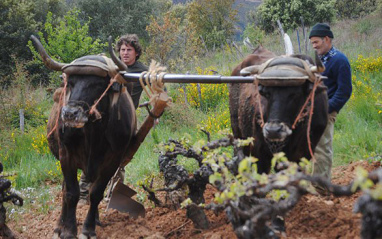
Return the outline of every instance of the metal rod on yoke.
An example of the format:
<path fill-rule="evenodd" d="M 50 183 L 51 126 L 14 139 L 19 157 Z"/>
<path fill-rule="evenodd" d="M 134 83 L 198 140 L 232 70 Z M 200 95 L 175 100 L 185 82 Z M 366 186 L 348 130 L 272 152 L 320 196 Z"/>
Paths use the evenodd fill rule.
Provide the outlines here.
<path fill-rule="evenodd" d="M 200 83 L 211 84 L 234 83 L 254 83 L 254 76 L 230 76 L 208 75 L 197 75 L 175 74 L 165 74 L 163 78 L 163 83 Z M 120 72 L 126 81 L 131 82 L 138 82 L 140 77 L 141 73 L 130 73 Z M 143 78 L 146 76 L 144 74 Z"/>

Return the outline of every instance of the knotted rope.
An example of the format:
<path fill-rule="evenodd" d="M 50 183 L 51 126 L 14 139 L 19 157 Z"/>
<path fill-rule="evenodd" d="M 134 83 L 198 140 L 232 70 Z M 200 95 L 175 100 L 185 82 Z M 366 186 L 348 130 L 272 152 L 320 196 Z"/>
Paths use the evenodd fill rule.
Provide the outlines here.
<path fill-rule="evenodd" d="M 142 87 L 149 99 L 148 105 L 149 104 L 153 106 L 158 99 L 160 95 L 160 94 L 165 92 L 163 79 L 166 73 L 166 71 L 165 73 L 166 67 L 162 66 L 157 62 L 153 59 L 149 67 L 149 70 L 147 71 L 142 72 L 140 76 L 139 81 Z M 172 102 L 172 101 L 171 97 L 168 97 L 167 105 L 166 107 L 170 106 Z M 143 81 L 143 76 L 145 79 L 145 84 Z M 159 117 L 157 116 L 153 116 L 157 118 Z"/>

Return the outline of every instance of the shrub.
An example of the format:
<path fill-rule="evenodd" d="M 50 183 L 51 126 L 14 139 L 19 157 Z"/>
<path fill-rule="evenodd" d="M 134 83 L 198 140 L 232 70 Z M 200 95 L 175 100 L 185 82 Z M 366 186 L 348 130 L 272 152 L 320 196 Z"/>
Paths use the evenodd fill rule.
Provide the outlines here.
<path fill-rule="evenodd" d="M 206 111 L 212 109 L 216 108 L 222 101 L 228 101 L 228 88 L 226 84 L 199 84 L 193 83 L 186 86 L 186 91 L 188 102 L 192 107 L 199 108 Z M 197 66 L 197 74 L 202 75 L 212 75 L 214 71 L 216 71 L 215 67 L 211 67 L 203 69 Z M 184 88 L 179 88 L 180 93 L 184 94 Z M 200 87 L 200 92 L 198 88 L 198 87 Z"/>
<path fill-rule="evenodd" d="M 377 57 L 372 56 L 368 57 L 364 57 L 363 55 L 358 55 L 357 59 L 355 61 L 351 61 L 351 65 L 354 71 L 357 72 L 363 73 L 370 72 L 368 73 L 380 72 L 382 68 L 382 62 L 381 49 L 378 49 L 376 53 L 376 55 L 380 55 Z"/>
<path fill-rule="evenodd" d="M 356 112 L 357 112 L 366 119 L 373 119 L 378 121 L 379 115 L 382 113 L 381 100 L 382 95 L 380 91 L 382 88 L 382 83 L 378 77 L 382 68 L 382 56 L 374 57 L 373 56 L 367 57 L 362 56 L 364 55 L 359 55 L 357 59 L 351 62 L 352 67 L 354 72 L 352 81 L 353 83 L 353 92 L 351 98 L 349 102 L 349 107 Z"/>
<path fill-rule="evenodd" d="M 229 102 L 225 101 L 218 106 L 217 110 L 213 112 L 214 113 L 208 115 L 206 120 L 202 120 L 199 126 L 199 127 L 204 129 L 205 130 L 210 133 L 216 133 L 223 130 L 230 130 L 231 123 L 230 120 L 230 113 L 228 103 Z"/>

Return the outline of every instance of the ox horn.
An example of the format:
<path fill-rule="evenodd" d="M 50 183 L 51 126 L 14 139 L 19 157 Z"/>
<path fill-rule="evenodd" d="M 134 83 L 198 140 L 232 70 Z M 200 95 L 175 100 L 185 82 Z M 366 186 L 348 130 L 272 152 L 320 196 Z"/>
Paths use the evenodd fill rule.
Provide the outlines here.
<path fill-rule="evenodd" d="M 127 67 L 125 63 L 118 58 L 115 53 L 112 46 L 112 37 L 110 36 L 108 37 L 108 41 L 109 47 L 108 45 L 109 53 L 113 61 L 118 67 L 120 71 L 126 71 L 128 67 Z"/>
<path fill-rule="evenodd" d="M 30 37 L 35 47 L 38 51 L 41 56 L 44 63 L 47 68 L 57 71 L 62 71 L 62 67 L 66 66 L 68 64 L 57 62 L 50 57 L 45 50 L 38 38 L 33 35 L 30 36 L 32 37 Z"/>
<path fill-rule="evenodd" d="M 240 75 L 243 76 L 248 76 L 253 74 L 257 74 L 258 73 L 260 69 L 260 65 L 252 65 L 254 66 L 249 66 L 244 68 L 240 71 Z"/>
<path fill-rule="evenodd" d="M 321 73 L 325 71 L 325 67 L 322 62 L 317 53 L 317 51 L 315 51 L 315 61 L 316 65 L 311 67 L 312 68 L 310 68 L 313 73 Z"/>

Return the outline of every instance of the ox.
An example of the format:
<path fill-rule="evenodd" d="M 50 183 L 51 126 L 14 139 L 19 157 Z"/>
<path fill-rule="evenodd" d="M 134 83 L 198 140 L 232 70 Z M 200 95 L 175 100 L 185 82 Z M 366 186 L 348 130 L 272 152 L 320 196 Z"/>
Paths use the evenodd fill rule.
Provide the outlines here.
<path fill-rule="evenodd" d="M 95 227 L 98 222 L 98 206 L 103 197 L 104 190 L 126 155 L 129 143 L 136 132 L 136 120 L 135 109 L 130 96 L 124 87 L 117 88 L 113 87 L 109 88 L 112 72 L 116 73 L 118 69 L 123 70 L 128 68 L 120 61 L 116 63 L 119 68 L 108 58 L 100 56 L 88 56 L 82 57 L 69 64 L 60 63 L 52 60 L 45 51 L 37 38 L 32 35 L 32 39 L 46 66 L 57 71 L 63 71 L 65 86 L 55 93 L 55 101 L 59 101 L 54 103 L 48 122 L 48 141 L 50 149 L 56 158 L 60 160 L 63 176 L 63 193 L 61 214 L 54 232 L 54 238 L 77 238 L 76 206 L 79 200 L 79 186 L 77 178 L 77 170 L 81 169 L 92 184 L 90 190 L 90 206 L 85 220 L 80 238 L 96 238 Z M 112 49 L 109 41 L 109 50 Z"/>
<path fill-rule="evenodd" d="M 289 57 L 277 57 L 271 52 L 260 46 L 253 51 L 247 58 L 232 71 L 232 76 L 257 74 L 257 84 L 229 84 L 229 102 L 231 118 L 231 126 L 235 138 L 242 138 L 255 137 L 254 144 L 243 149 L 245 155 L 251 155 L 259 159 L 258 168 L 259 173 L 269 173 L 273 154 L 281 151 L 285 152 L 287 158 L 291 161 L 297 162 L 303 157 L 310 159 L 311 155 L 307 136 L 308 122 L 308 112 L 312 104 L 311 102 L 305 107 L 302 107 L 314 88 L 313 116 L 310 127 L 309 137 L 312 151 L 315 148 L 327 124 L 328 116 L 327 94 L 325 86 L 321 83 L 314 86 L 313 81 L 319 79 L 320 75 L 314 74 L 323 70 L 321 61 L 316 56 L 317 66 L 312 66 L 313 62 L 310 57 L 302 55 L 293 55 Z M 298 118 L 299 112 L 303 110 L 303 116 Z M 306 61 L 310 62 L 309 66 Z"/>

